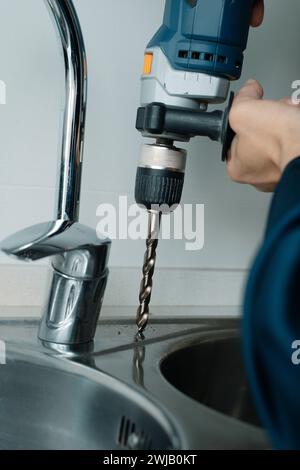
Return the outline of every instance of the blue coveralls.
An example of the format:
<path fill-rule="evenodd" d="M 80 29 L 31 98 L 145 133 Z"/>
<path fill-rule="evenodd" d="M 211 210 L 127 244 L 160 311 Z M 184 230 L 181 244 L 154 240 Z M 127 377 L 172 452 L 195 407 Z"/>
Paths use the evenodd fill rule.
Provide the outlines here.
<path fill-rule="evenodd" d="M 244 351 L 248 376 L 260 417 L 271 438 L 275 449 L 300 449 L 300 366 L 293 358 L 297 358 L 297 350 L 291 348 L 295 341 L 300 341 L 300 157 L 288 165 L 276 190 L 271 206 L 264 243 L 259 252 L 252 269 L 246 291 L 244 307 L 243 328 Z"/>

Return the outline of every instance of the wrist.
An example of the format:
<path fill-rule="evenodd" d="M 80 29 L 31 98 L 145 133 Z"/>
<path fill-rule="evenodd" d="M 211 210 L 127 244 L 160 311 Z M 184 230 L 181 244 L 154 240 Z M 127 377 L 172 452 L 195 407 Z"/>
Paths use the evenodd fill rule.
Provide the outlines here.
<path fill-rule="evenodd" d="M 289 120 L 289 118 L 280 126 L 279 139 L 279 155 L 277 159 L 277 163 L 282 173 L 291 162 L 300 156 L 300 135 L 299 137 L 300 124 L 299 113 L 296 120 L 294 113 Z"/>
<path fill-rule="evenodd" d="M 278 161 L 278 165 L 280 169 L 281 173 L 283 173 L 288 165 L 294 160 L 300 157 L 300 143 L 287 142 L 281 146 L 280 156 Z"/>

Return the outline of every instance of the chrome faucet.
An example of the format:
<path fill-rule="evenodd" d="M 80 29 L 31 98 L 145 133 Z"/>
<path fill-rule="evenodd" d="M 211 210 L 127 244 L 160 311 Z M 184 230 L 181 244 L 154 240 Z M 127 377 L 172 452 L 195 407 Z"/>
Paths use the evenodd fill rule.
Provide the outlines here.
<path fill-rule="evenodd" d="M 78 345 L 88 343 L 93 340 L 107 282 L 110 240 L 97 238 L 96 231 L 79 223 L 79 211 L 84 139 L 87 95 L 87 64 L 84 41 L 79 21 L 72 0 L 44 0 L 53 19 L 62 46 L 65 68 L 66 97 L 62 137 L 61 156 L 58 179 L 55 220 L 28 228 L 8 238 L 1 243 L 0 248 L 7 254 L 25 261 L 33 261 L 52 256 L 52 267 L 49 293 L 45 303 L 43 316 L 40 325 L 38 336 L 43 342 L 67 345 Z"/>

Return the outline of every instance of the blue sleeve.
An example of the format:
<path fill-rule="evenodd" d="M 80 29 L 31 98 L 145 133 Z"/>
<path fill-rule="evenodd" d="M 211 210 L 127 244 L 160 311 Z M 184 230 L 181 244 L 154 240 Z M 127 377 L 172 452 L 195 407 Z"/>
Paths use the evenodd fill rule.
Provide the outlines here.
<path fill-rule="evenodd" d="M 300 359 L 300 158 L 296 158 L 287 167 L 277 188 L 271 206 L 264 243 L 259 252 L 251 272 L 246 291 L 244 307 L 243 326 L 244 351 L 247 371 L 255 401 L 263 424 L 268 432 L 276 449 L 300 449 L 300 367 L 294 359 Z M 293 348 L 297 339 L 299 355 Z"/>

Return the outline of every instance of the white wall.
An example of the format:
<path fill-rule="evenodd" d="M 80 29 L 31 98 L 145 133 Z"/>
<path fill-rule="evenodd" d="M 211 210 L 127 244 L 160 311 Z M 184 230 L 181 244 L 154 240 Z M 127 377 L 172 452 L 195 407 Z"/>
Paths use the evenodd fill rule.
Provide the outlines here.
<path fill-rule="evenodd" d="M 0 80 L 5 80 L 7 87 L 7 105 L 0 105 L 0 212 L 1 216 L 0 239 L 23 227 L 52 218 L 59 129 L 63 96 L 63 72 L 53 27 L 42 0 L 1 0 L 0 30 Z M 81 221 L 95 228 L 97 220 L 95 215 L 98 204 L 105 202 L 116 202 L 119 194 L 128 194 L 132 200 L 136 166 L 141 139 L 134 127 L 136 110 L 139 103 L 139 79 L 143 58 L 144 47 L 161 22 L 164 0 L 74 0 L 85 36 L 89 67 L 89 95 L 81 215 Z M 222 274 L 238 273 L 239 279 L 229 289 L 235 289 L 228 297 L 224 291 L 224 303 L 238 303 L 244 274 L 262 236 L 269 201 L 269 197 L 258 193 L 247 187 L 235 185 L 228 181 L 224 165 L 220 163 L 220 145 L 198 138 L 190 144 L 188 166 L 183 202 L 206 203 L 205 226 L 205 248 L 197 253 L 184 251 L 184 241 L 163 241 L 159 248 L 158 267 L 168 272 L 185 268 L 195 283 L 200 279 L 190 274 L 196 272 L 206 279 L 205 273 L 216 273 L 208 291 L 192 300 L 190 291 L 186 297 L 181 280 L 174 284 L 174 302 L 182 301 L 184 305 L 203 302 L 208 304 L 214 302 L 216 289 L 222 297 Z M 299 63 L 299 26 L 300 4 L 299 0 L 267 0 L 267 14 L 264 26 L 256 31 L 252 30 L 242 79 L 256 77 L 264 84 L 267 97 L 276 98 L 290 94 L 291 81 L 300 78 Z M 111 265 L 118 274 L 118 267 L 131 268 L 132 280 L 132 286 L 127 286 L 121 297 L 115 296 L 113 302 L 131 303 L 133 296 L 129 290 L 136 286 L 143 254 L 144 243 L 129 241 L 114 241 L 111 257 Z M 0 259 L 4 282 L 1 286 L 2 303 L 21 304 L 25 294 L 19 281 L 17 291 L 8 295 L 9 290 L 5 282 L 5 268 L 9 260 L 1 254 Z M 158 285 L 154 299 L 157 304 L 167 302 Z M 115 294 L 118 290 L 118 275 L 114 274 L 110 290 Z M 14 286 L 14 273 L 10 271 L 10 286 Z"/>

